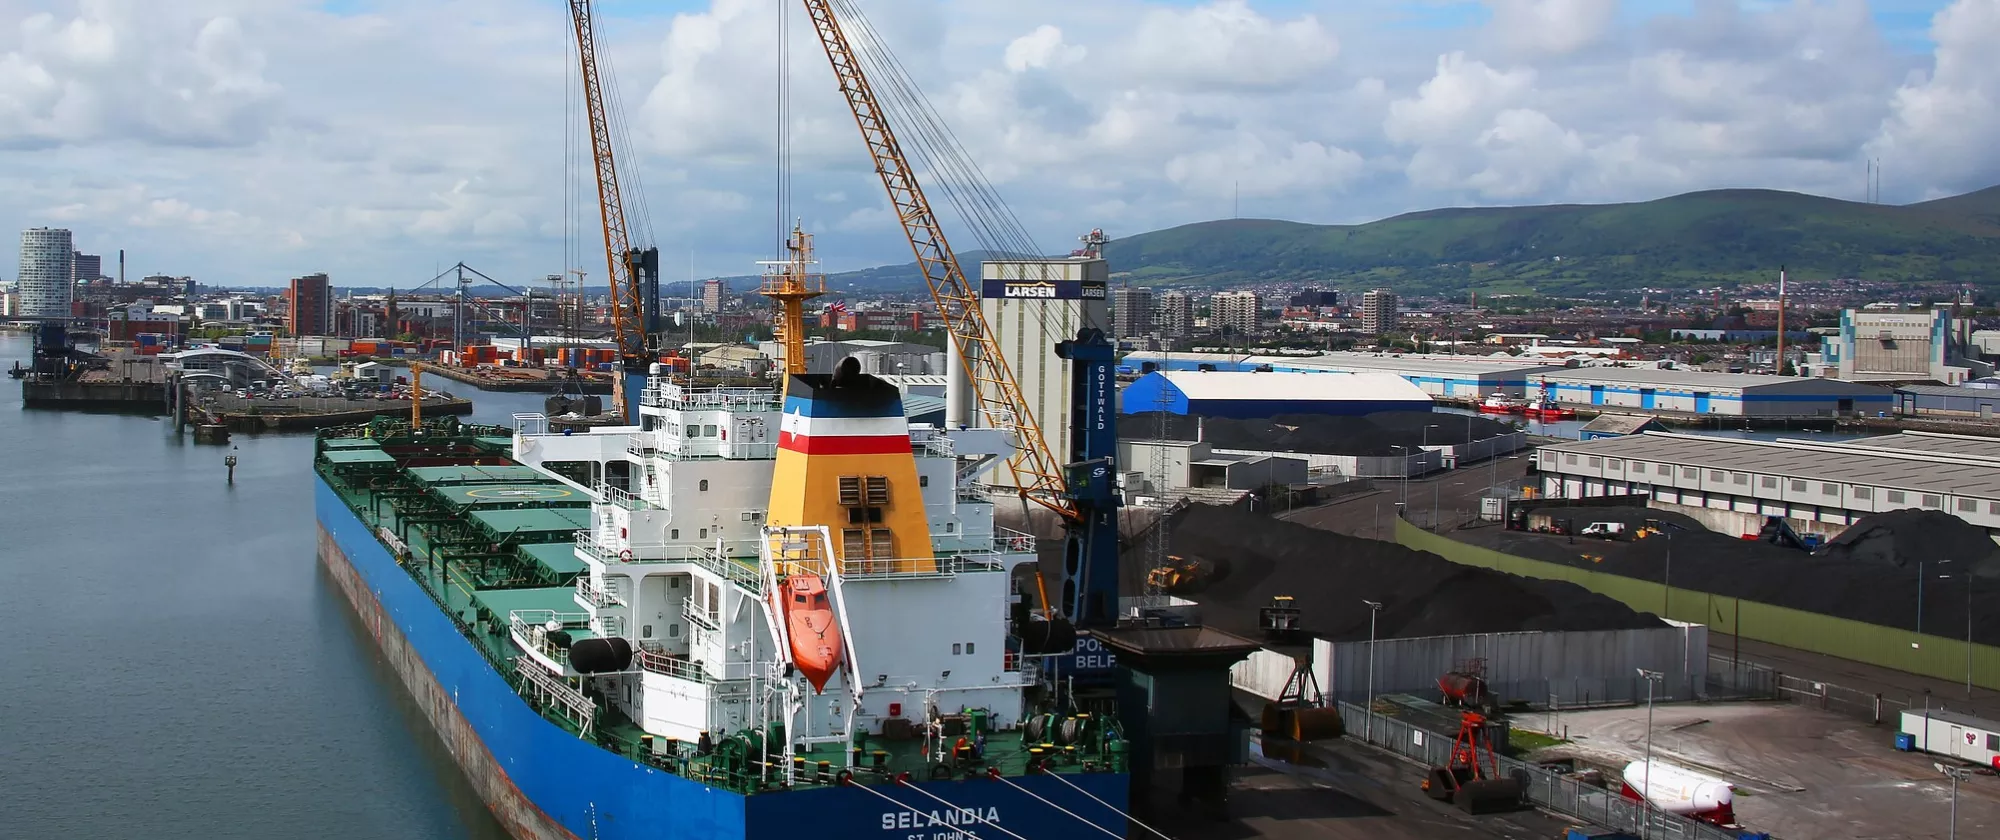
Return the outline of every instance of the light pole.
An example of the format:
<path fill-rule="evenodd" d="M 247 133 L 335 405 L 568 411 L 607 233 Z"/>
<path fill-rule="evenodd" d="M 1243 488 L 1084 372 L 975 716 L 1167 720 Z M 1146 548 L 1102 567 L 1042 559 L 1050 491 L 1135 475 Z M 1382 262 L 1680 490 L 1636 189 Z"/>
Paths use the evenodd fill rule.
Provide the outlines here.
<path fill-rule="evenodd" d="M 1409 460 L 1409 448 L 1402 445 L 1391 445 L 1391 448 L 1403 453 L 1404 462 L 1401 469 L 1403 473 L 1402 480 L 1400 508 L 1406 509 L 1408 500 L 1407 494 L 1411 467 Z"/>
<path fill-rule="evenodd" d="M 1364 599 L 1363 603 L 1371 610 L 1370 620 L 1369 657 L 1367 680 L 1367 702 L 1364 729 L 1364 743 L 1369 742 L 1372 737 L 1373 698 L 1375 663 L 1376 620 L 1383 603 Z"/>
<path fill-rule="evenodd" d="M 1650 775 L 1652 759 L 1653 731 L 1654 688 L 1663 677 L 1662 673 L 1641 668 L 1636 670 L 1639 675 L 1648 682 L 1645 765 L 1642 775 L 1642 789 L 1641 794 L 1642 816 L 1649 814 L 1651 804 Z M 1649 815 L 1642 824 L 1642 835 L 1650 834 L 1648 827 L 1650 820 Z"/>
<path fill-rule="evenodd" d="M 1962 767 L 1948 766 L 1940 762 L 1934 762 L 1934 768 L 1949 778 L 1951 782 L 1951 798 L 1950 821 L 1948 829 L 1948 840 L 1955 840 L 1958 788 L 1961 781 L 1967 778 L 1972 774 L 1971 770 Z"/>
<path fill-rule="evenodd" d="M 1923 604 L 1925 584 L 1924 578 L 1925 572 L 1925 559 L 1919 556 L 1919 573 L 1917 577 L 1917 600 L 1916 631 L 1918 635 L 1922 635 L 1923 619 Z"/>

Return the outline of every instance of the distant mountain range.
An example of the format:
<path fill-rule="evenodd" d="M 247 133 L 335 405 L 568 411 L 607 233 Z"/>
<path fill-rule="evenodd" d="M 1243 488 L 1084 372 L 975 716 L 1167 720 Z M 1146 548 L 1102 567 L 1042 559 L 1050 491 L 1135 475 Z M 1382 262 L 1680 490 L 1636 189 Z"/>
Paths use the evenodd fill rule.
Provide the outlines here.
<path fill-rule="evenodd" d="M 1773 190 L 1714 190 L 1637 203 L 1441 209 L 1413 213 L 1359 225 L 1315 225 L 1273 220 L 1219 220 L 1114 239 L 1106 251 L 1115 277 L 1143 285 L 1227 286 L 1261 282 L 1315 282 L 1335 287 L 1383 286 L 1416 293 L 1572 293 L 1642 287 L 1691 287 L 1773 281 L 1782 265 L 1801 281 L 1849 277 L 1895 281 L 1946 281 L 2000 287 L 2000 185 L 1964 195 L 1903 206 L 1861 203 Z M 828 275 L 830 289 L 852 293 L 916 291 L 923 281 L 913 263 Z M 960 254 L 969 272 L 984 254 Z"/>

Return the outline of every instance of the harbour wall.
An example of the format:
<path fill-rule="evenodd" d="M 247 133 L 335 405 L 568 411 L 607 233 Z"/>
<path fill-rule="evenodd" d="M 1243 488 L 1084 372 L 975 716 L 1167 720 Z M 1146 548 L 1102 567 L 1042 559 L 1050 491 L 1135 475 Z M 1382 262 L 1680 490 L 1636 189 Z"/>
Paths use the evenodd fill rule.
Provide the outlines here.
<path fill-rule="evenodd" d="M 1715 632 L 1950 681 L 1970 680 L 1977 686 L 2000 690 L 2000 647 L 1856 621 L 1560 564 L 1520 557 L 1457 541 L 1398 518 L 1395 524 L 1395 541 L 1409 548 L 1433 553 L 1459 564 L 1494 569 L 1533 578 L 1568 581 L 1637 609 L 1685 622 L 1707 625 Z"/>

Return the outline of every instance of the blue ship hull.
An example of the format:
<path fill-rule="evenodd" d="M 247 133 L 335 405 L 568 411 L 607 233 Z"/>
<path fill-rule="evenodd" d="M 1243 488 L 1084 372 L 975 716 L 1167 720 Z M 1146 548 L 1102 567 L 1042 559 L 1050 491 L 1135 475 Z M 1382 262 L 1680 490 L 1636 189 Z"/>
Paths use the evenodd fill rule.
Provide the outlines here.
<path fill-rule="evenodd" d="M 314 477 L 319 557 L 489 808 L 514 836 L 526 840 L 658 840 L 662 838 L 814 838 L 866 838 L 873 840 L 997 840 L 1010 834 L 1029 840 L 1126 834 L 1127 774 L 1118 773 L 1014 777 L 1002 782 L 984 779 L 920 783 L 913 787 L 881 785 L 745 795 L 709 786 L 605 751 L 548 721 L 524 701 L 420 585 L 402 569 L 366 526 L 322 479 Z"/>

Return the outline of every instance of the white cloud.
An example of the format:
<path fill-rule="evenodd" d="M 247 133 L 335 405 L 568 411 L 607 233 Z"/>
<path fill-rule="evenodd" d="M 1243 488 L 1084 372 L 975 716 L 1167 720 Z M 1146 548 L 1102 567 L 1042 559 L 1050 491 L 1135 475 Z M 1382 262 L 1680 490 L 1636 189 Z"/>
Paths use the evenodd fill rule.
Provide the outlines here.
<path fill-rule="evenodd" d="M 1028 34 L 1016 39 L 1009 44 L 1004 55 L 1003 63 L 1009 71 L 1019 73 L 1056 66 L 1074 64 L 1084 59 L 1089 51 L 1084 47 L 1065 44 L 1062 31 L 1055 26 L 1044 24 Z"/>
<path fill-rule="evenodd" d="M 1924 195 L 1943 194 L 1991 186 L 2000 166 L 2000 86 L 2000 64 L 1994 61 L 1995 44 L 2000 44 L 2000 3 L 1995 0 L 1959 0 L 1935 17 L 1931 35 L 1938 43 L 1932 72 L 1901 85 L 1892 95 L 1890 115 L 1870 145 L 1870 152 L 1886 159 L 1899 180 L 1930 175 Z"/>
<path fill-rule="evenodd" d="M 1156 9 L 1146 12 L 1121 55 L 1127 76 L 1161 85 L 1227 89 L 1268 88 L 1300 82 L 1330 64 L 1339 53 L 1339 41 L 1311 14 L 1280 22 L 1259 12 L 1245 0 L 1218 0 L 1186 10 Z"/>
<path fill-rule="evenodd" d="M 1750 185 L 1856 196 L 1864 157 L 1885 161 L 1889 201 L 1913 199 L 2000 183 L 2000 67 L 1987 56 L 2000 40 L 2000 0 L 1805 0 L 1786 3 L 1703 2 L 1672 12 L 1606 0 L 1488 0 L 1490 19 L 1411 27 L 1407 0 L 864 0 L 876 28 L 1044 248 L 1063 251 L 1076 233 L 1100 225 L 1120 235 L 1227 215 L 1240 193 L 1246 214 L 1345 223 L 1451 203 L 1639 200 L 1690 189 Z M 315 0 L 0 0 L 0 204 L 0 229 L 66 224 L 87 252 L 127 248 L 137 265 L 223 283 L 268 283 L 322 268 L 342 283 L 421 282 L 434 264 L 463 261 L 516 281 L 602 263 L 593 187 L 565 155 L 574 116 L 566 10 L 545 0 L 409 0 L 342 15 Z M 653 237 L 670 253 L 694 251 L 699 273 L 745 273 L 774 243 L 778 10 L 789 8 L 794 215 L 831 234 L 818 241 L 830 270 L 908 259 L 906 247 L 820 48 L 795 6 L 762 0 L 675 0 L 662 12 L 601 3 L 602 54 L 614 64 L 630 132 L 621 171 L 646 185 Z M 1926 6 L 1941 12 L 1925 33 L 1884 32 L 1880 13 Z"/>
<path fill-rule="evenodd" d="M 1559 55 L 1567 54 L 1592 44 L 1608 32 L 1618 9 L 1618 0 L 1485 0 L 1492 11 L 1491 27 L 1504 45 L 1526 52 Z"/>

